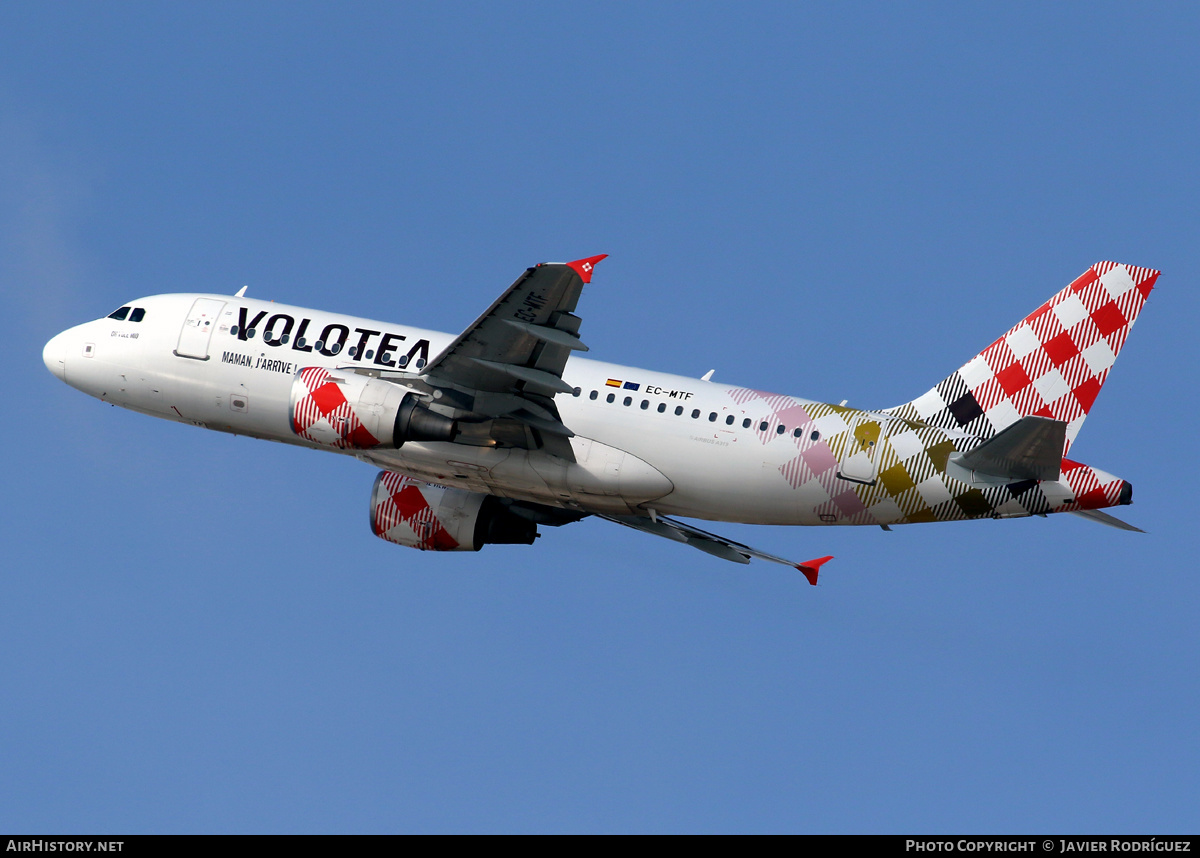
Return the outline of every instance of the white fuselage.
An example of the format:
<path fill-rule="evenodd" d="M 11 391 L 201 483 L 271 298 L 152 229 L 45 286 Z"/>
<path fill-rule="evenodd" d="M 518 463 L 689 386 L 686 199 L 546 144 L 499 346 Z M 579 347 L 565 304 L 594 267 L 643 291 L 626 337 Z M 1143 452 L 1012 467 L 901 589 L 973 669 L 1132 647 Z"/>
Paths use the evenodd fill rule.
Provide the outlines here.
<path fill-rule="evenodd" d="M 820 524 L 813 502 L 780 477 L 780 469 L 797 454 L 791 426 L 779 430 L 779 409 L 760 396 L 739 406 L 727 385 L 574 357 L 568 362 L 563 379 L 579 391 L 554 398 L 563 422 L 576 434 L 571 442 L 581 463 L 574 466 L 538 450 L 410 442 L 396 450 L 346 451 L 382 467 L 443 485 L 562 506 L 590 506 L 598 511 L 623 512 L 641 504 L 659 512 L 707 519 L 770 524 Z M 413 374 L 454 339 L 444 333 L 243 298 L 184 294 L 147 297 L 130 304 L 145 311 L 141 322 L 103 318 L 66 330 L 46 345 L 46 363 L 70 385 L 107 402 L 149 414 L 212 429 L 308 446 L 317 446 L 297 436 L 291 428 L 289 398 L 295 374 L 301 367 L 374 366 L 390 370 L 404 355 Z M 186 324 L 197 298 L 211 298 L 215 309 L 208 333 Z M 580 497 L 577 470 L 591 459 L 594 476 L 610 484 Z M 343 342 L 337 354 L 323 354 L 314 347 L 324 331 Z M 254 337 L 240 338 L 233 331 L 257 319 Z"/>

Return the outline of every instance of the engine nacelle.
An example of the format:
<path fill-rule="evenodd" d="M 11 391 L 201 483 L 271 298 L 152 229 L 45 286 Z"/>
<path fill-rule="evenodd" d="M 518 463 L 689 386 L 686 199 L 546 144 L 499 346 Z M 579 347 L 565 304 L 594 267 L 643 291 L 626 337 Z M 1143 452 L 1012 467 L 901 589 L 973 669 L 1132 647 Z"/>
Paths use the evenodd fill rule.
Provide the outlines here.
<path fill-rule="evenodd" d="M 372 492 L 370 517 L 372 532 L 387 541 L 423 550 L 456 551 L 478 550 L 485 544 L 532 544 L 538 534 L 535 522 L 514 513 L 497 498 L 465 490 L 429 485 L 390 471 L 382 471 L 376 478 Z"/>
<path fill-rule="evenodd" d="M 453 441 L 459 432 L 457 422 L 425 407 L 414 393 L 396 384 L 351 372 L 332 371 L 321 367 L 305 367 L 296 373 L 291 392 L 290 416 L 292 429 L 298 436 L 322 445 L 343 448 L 366 449 L 381 446 L 400 447 L 405 441 Z"/>

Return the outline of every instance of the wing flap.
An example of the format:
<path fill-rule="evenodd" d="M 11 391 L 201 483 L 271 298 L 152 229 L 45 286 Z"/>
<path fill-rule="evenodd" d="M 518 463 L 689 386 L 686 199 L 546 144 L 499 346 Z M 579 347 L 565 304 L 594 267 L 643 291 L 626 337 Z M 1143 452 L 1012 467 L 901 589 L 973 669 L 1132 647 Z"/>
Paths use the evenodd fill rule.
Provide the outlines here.
<path fill-rule="evenodd" d="M 519 365 L 506 363 L 475 357 L 465 359 L 471 363 L 549 391 L 554 392 L 570 393 L 574 389 L 558 376 L 550 372 L 541 369 Z"/>
<path fill-rule="evenodd" d="M 504 323 L 528 335 L 545 342 L 564 347 L 570 350 L 589 351 L 588 347 L 580 341 L 577 335 L 561 329 L 544 325 L 536 325 L 512 319 L 502 319 Z"/>

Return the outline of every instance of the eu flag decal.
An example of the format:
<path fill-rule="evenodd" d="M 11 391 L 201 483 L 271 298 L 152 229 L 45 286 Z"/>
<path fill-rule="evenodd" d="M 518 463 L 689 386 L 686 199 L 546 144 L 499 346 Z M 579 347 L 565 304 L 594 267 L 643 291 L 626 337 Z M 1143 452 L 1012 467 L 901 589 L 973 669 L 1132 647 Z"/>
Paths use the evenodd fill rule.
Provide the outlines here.
<path fill-rule="evenodd" d="M 639 384 L 627 381 L 623 384 L 623 389 L 627 390 L 638 391 L 639 389 Z"/>

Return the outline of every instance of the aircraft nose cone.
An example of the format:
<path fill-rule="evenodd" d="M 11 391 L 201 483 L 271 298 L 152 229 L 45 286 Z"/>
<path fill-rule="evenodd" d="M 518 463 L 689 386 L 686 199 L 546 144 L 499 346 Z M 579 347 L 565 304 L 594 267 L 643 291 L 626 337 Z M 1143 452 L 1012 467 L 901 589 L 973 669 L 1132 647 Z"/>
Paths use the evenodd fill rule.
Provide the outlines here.
<path fill-rule="evenodd" d="M 43 360 L 47 368 L 57 377 L 61 380 L 66 381 L 66 369 L 67 343 L 64 334 L 60 333 L 47 342 L 43 350 Z"/>

